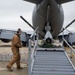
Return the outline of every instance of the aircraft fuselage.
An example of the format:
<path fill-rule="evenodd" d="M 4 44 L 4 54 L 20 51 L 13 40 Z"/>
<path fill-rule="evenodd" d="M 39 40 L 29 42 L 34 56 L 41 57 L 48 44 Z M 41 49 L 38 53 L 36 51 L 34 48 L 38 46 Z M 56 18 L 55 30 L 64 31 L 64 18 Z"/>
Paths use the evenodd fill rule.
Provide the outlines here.
<path fill-rule="evenodd" d="M 46 22 L 49 22 L 49 24 L 51 27 L 51 31 L 50 31 L 54 39 L 57 35 L 58 35 L 63 25 L 64 17 L 64 15 L 63 10 L 61 5 L 56 2 L 56 0 L 43 0 L 40 4 L 36 4 L 34 9 L 32 19 L 33 25 L 36 29 L 38 26 L 39 30 L 39 31 L 44 37 L 45 33 L 44 31 L 45 29 Z"/>

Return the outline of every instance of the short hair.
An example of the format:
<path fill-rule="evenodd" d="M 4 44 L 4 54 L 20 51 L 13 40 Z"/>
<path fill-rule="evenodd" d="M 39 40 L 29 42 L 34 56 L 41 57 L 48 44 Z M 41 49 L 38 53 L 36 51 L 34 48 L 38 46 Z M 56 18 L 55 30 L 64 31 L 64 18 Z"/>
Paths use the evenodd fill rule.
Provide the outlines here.
<path fill-rule="evenodd" d="M 17 32 L 18 34 L 21 30 L 22 29 L 18 28 Z"/>

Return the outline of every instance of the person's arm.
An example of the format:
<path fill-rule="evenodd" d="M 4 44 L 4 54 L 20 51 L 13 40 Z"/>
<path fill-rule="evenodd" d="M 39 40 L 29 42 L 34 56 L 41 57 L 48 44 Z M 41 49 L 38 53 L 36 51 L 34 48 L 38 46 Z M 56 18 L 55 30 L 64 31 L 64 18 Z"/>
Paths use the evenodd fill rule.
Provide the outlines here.
<path fill-rule="evenodd" d="M 18 36 L 15 35 L 13 39 L 13 45 L 17 47 L 22 47 L 22 45 Z"/>

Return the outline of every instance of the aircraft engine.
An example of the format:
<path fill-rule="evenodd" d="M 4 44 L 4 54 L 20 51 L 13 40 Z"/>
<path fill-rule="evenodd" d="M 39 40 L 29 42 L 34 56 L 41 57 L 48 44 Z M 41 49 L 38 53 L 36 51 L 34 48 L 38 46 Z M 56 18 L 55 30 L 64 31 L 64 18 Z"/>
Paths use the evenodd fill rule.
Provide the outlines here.
<path fill-rule="evenodd" d="M 1 39 L 1 41 L 7 43 L 11 41 L 12 40 L 6 39 Z"/>
<path fill-rule="evenodd" d="M 32 19 L 33 25 L 36 29 L 38 26 L 40 34 L 42 34 L 44 37 L 46 33 L 45 28 L 45 23 L 48 22 L 49 22 L 49 26 L 51 26 L 51 31 L 50 32 L 52 35 L 54 39 L 57 35 L 58 36 L 59 33 L 62 27 L 64 19 L 64 16 L 62 6 L 55 1 L 57 0 L 43 0 L 41 3 L 37 4 L 36 4 L 34 9 Z M 42 38 L 41 35 L 40 38 Z"/>

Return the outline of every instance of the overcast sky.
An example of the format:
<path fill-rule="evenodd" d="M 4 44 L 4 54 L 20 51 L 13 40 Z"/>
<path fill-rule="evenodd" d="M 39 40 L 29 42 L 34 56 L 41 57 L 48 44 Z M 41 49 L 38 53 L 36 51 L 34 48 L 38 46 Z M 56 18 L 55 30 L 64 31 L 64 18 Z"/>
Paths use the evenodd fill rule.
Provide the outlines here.
<path fill-rule="evenodd" d="M 0 29 L 6 29 L 15 30 L 19 28 L 21 28 L 23 30 L 33 30 L 20 18 L 21 14 L 26 20 L 32 24 L 32 14 L 34 6 L 34 4 L 30 3 L 20 0 L 0 0 Z M 69 2 L 62 5 L 63 7 L 65 19 L 64 17 L 64 27 L 74 19 L 75 19 L 75 1 L 71 2 Z M 74 24 L 67 29 L 71 30 L 75 30 L 75 23 L 73 23 Z"/>

